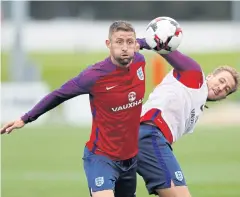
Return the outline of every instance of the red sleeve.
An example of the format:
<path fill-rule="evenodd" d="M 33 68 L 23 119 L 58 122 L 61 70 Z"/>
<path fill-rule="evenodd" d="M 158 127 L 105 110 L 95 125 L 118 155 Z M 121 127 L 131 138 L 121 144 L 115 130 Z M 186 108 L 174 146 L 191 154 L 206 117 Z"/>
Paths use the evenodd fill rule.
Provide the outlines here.
<path fill-rule="evenodd" d="M 203 73 L 199 71 L 193 70 L 181 71 L 174 69 L 173 74 L 176 79 L 186 86 L 190 88 L 198 89 L 199 88 L 202 86 L 204 79 Z"/>

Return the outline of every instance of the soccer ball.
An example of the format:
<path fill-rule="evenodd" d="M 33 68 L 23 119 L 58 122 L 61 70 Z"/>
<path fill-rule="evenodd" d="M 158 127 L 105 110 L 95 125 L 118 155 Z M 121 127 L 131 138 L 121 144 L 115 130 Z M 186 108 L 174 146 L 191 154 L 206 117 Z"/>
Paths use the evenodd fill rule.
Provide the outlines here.
<path fill-rule="evenodd" d="M 169 17 L 159 17 L 154 19 L 149 23 L 145 32 L 145 39 L 150 48 L 156 51 L 161 54 L 167 54 L 177 49 L 180 44 L 182 40 L 182 30 L 178 22 L 175 20 Z"/>

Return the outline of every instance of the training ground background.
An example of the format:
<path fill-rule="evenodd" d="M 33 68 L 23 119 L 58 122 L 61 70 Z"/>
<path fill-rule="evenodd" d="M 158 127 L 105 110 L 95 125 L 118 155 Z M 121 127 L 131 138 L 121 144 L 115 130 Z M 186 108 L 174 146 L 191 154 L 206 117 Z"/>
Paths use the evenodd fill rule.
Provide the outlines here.
<path fill-rule="evenodd" d="M 90 131 L 90 126 L 84 127 L 79 127 L 68 125 L 61 120 L 58 115 L 62 110 L 61 105 L 50 113 L 51 117 L 44 126 L 34 126 L 34 123 L 27 125 L 23 130 L 17 130 L 10 135 L 5 135 L 1 137 L 2 168 L 1 175 L 2 197 L 67 197 L 85 197 L 89 196 L 86 179 L 83 168 L 82 155 L 84 146 L 89 137 Z M 180 141 L 173 145 L 174 152 L 177 158 L 180 163 L 191 192 L 193 197 L 236 197 L 240 196 L 240 158 L 239 153 L 240 147 L 239 138 L 240 140 L 239 109 L 239 94 L 230 96 L 229 101 L 225 101 L 209 104 L 210 109 L 206 109 L 194 134 L 183 137 Z M 29 53 L 29 58 L 41 65 L 42 74 L 43 80 L 49 84 L 51 90 L 57 88 L 68 79 L 75 76 L 88 65 L 106 57 L 107 53 L 103 52 L 99 53 L 39 53 Z M 205 72 L 207 73 L 217 65 L 226 62 L 237 67 L 239 64 L 238 60 L 239 56 L 239 52 L 229 53 L 205 53 L 193 54 L 189 53 L 188 55 L 194 58 L 202 65 Z M 147 66 L 147 89 L 145 101 L 152 89 L 152 76 L 151 63 L 153 55 L 146 52 Z M 9 60 L 8 53 L 2 53 L 2 81 L 8 81 L 7 71 Z M 142 179 L 139 176 L 137 188 L 137 196 L 140 197 L 148 196 Z"/>

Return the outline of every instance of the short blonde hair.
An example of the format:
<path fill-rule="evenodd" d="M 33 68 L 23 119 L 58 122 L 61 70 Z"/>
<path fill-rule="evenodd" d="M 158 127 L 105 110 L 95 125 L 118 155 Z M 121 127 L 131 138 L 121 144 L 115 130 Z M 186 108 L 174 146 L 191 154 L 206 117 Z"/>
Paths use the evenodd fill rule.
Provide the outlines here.
<path fill-rule="evenodd" d="M 234 68 L 230 66 L 226 65 L 222 66 L 221 66 L 215 69 L 212 74 L 215 75 L 221 72 L 226 71 L 230 73 L 233 77 L 235 82 L 235 87 L 231 93 L 230 91 L 230 94 L 238 90 L 238 89 L 240 85 L 240 73 Z"/>
<path fill-rule="evenodd" d="M 134 28 L 130 23 L 126 21 L 123 21 L 119 20 L 121 21 L 116 21 L 112 23 L 109 29 L 109 39 L 110 39 L 113 33 L 119 31 L 133 32 L 136 35 L 135 29 Z"/>

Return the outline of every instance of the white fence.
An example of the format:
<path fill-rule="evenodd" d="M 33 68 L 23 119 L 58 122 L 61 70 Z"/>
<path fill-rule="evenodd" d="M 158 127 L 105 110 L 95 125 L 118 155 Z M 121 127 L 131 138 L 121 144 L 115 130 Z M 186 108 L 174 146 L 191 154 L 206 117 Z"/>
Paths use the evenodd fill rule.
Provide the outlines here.
<path fill-rule="evenodd" d="M 36 105 L 36 103 L 40 101 L 44 96 L 48 94 L 50 90 L 47 84 L 46 84 L 42 82 L 34 82 L 28 83 L 30 82 L 22 83 L 9 82 L 5 83 L 1 83 L 1 114 L 0 123 L 4 123 L 18 118 L 26 113 L 32 108 Z M 48 113 L 36 120 L 36 124 L 40 125 L 47 121 L 49 118 L 50 113 Z"/>
<path fill-rule="evenodd" d="M 111 21 L 100 22 L 90 21 L 61 21 L 39 22 L 31 22 L 31 21 L 24 24 L 21 40 L 26 51 L 53 51 L 98 50 L 105 50 L 105 39 L 107 38 L 109 25 L 111 24 Z M 184 39 L 179 49 L 188 52 L 200 52 L 223 51 L 233 51 L 240 50 L 240 23 L 228 22 L 183 22 L 179 21 L 183 29 Z M 2 22 L 2 38 L 1 46 L 3 50 L 9 50 L 14 42 L 14 26 L 9 22 Z M 141 37 L 149 21 L 144 21 L 140 22 L 131 22 L 135 27 L 138 36 Z"/>

